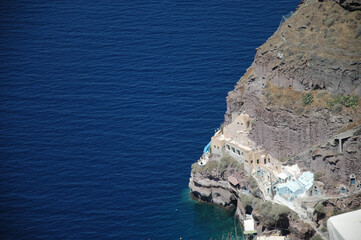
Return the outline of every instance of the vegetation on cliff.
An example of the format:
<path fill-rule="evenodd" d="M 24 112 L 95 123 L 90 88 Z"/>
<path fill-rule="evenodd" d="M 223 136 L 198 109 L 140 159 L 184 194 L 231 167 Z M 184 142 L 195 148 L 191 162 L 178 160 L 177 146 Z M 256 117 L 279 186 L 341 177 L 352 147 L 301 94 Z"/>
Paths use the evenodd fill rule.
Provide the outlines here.
<path fill-rule="evenodd" d="M 278 228 L 286 230 L 289 226 L 291 221 L 299 221 L 299 218 L 297 214 L 289 208 L 285 206 L 269 202 L 270 201 L 264 201 L 259 198 L 255 197 L 251 195 L 241 194 L 239 199 L 244 208 L 248 214 L 252 213 L 256 220 L 262 222 L 263 226 L 270 230 L 274 230 L 274 229 Z"/>
<path fill-rule="evenodd" d="M 224 155 L 220 160 L 209 160 L 206 165 L 199 165 L 198 162 L 192 164 L 192 173 L 210 173 L 215 172 L 220 175 L 224 175 L 224 174 L 227 170 L 228 169 L 233 169 L 239 171 L 239 170 L 243 170 L 243 164 L 241 164 L 232 157 L 228 155 Z"/>
<path fill-rule="evenodd" d="M 359 97 L 355 95 L 341 94 L 338 95 L 332 94 L 324 90 L 312 90 L 305 93 L 300 92 L 293 89 L 289 88 L 278 87 L 270 82 L 268 82 L 265 86 L 263 90 L 264 102 L 267 107 L 284 108 L 293 111 L 297 114 L 312 114 L 312 112 L 321 110 L 326 109 L 330 110 L 332 114 L 336 113 L 340 113 L 343 109 L 346 110 L 348 108 L 356 110 L 356 112 L 351 112 L 352 115 L 358 116 L 361 111 L 361 106 Z"/>

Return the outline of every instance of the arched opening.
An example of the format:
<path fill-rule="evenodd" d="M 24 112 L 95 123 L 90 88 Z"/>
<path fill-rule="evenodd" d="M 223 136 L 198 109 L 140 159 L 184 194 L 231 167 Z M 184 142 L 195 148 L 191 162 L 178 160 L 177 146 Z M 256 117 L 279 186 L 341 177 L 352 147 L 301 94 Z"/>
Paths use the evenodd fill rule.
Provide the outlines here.
<path fill-rule="evenodd" d="M 355 178 L 351 178 L 350 181 L 351 185 L 355 185 L 356 183 L 356 179 Z"/>
<path fill-rule="evenodd" d="M 350 177 L 350 183 L 351 185 L 355 185 L 356 183 L 356 179 L 354 174 L 351 174 Z"/>

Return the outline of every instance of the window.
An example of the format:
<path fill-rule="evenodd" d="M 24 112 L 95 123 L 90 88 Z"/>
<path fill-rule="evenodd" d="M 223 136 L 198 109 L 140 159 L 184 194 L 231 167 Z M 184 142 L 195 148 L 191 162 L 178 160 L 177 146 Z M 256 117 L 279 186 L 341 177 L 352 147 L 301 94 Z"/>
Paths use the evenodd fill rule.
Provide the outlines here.
<path fill-rule="evenodd" d="M 214 145 L 214 148 L 216 148 L 216 145 Z"/>
<path fill-rule="evenodd" d="M 253 164 L 253 160 L 251 160 L 251 164 Z"/>
<path fill-rule="evenodd" d="M 230 150 L 230 146 L 228 144 L 226 145 L 228 150 Z"/>
<path fill-rule="evenodd" d="M 264 158 L 264 164 L 268 163 L 266 162 L 266 158 Z"/>
<path fill-rule="evenodd" d="M 257 159 L 257 164 L 259 164 L 259 159 Z"/>
<path fill-rule="evenodd" d="M 232 150 L 235 154 L 235 149 L 236 148 L 232 147 Z"/>
<path fill-rule="evenodd" d="M 270 158 L 268 158 L 268 163 L 270 163 Z"/>
<path fill-rule="evenodd" d="M 246 163 L 248 163 L 248 160 L 245 160 Z"/>
<path fill-rule="evenodd" d="M 240 150 L 237 149 L 238 156 L 239 155 L 241 155 Z"/>

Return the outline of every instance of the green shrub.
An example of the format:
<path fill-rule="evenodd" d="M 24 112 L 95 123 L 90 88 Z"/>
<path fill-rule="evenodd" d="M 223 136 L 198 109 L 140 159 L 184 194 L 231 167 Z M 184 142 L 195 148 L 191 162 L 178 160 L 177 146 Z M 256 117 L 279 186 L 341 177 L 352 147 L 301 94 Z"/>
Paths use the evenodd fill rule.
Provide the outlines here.
<path fill-rule="evenodd" d="M 201 173 L 209 172 L 209 173 L 217 169 L 218 173 L 222 175 L 223 174 L 227 171 L 228 167 L 230 167 L 238 170 L 242 168 L 242 167 L 234 158 L 229 155 L 224 155 L 220 160 L 220 161 L 215 160 L 211 160 L 206 163 L 208 164 L 203 165 L 199 165 L 197 162 L 193 164 L 192 165 L 192 173 L 200 172 Z"/>
<path fill-rule="evenodd" d="M 317 213 L 318 215 L 325 214 L 325 210 L 323 204 L 319 202 L 319 203 L 316 204 L 314 208 L 314 209 Z"/>
<path fill-rule="evenodd" d="M 232 168 L 239 168 L 239 164 L 234 158 L 229 155 L 226 155 L 221 158 L 218 168 L 218 172 L 221 174 L 224 174 L 229 166 Z"/>
<path fill-rule="evenodd" d="M 250 187 L 250 188 L 254 189 L 258 187 L 258 185 L 256 181 L 253 176 L 249 175 L 248 179 L 247 177 L 247 182 Z"/>
<path fill-rule="evenodd" d="M 323 232 L 323 233 L 328 231 L 326 227 L 324 226 L 321 227 L 321 232 Z"/>
<path fill-rule="evenodd" d="M 251 127 L 253 127 L 255 125 L 256 121 L 256 119 L 251 119 Z M 270 99 L 271 102 L 273 99 Z"/>
<path fill-rule="evenodd" d="M 280 219 L 281 216 L 283 216 L 287 215 L 292 212 L 292 210 L 285 206 L 277 204 L 272 204 L 271 202 L 265 201 L 267 202 L 262 203 L 260 212 L 263 217 L 267 219 L 272 220 L 276 222 Z"/>
<path fill-rule="evenodd" d="M 196 163 L 193 163 L 191 167 L 192 169 L 192 173 L 195 173 L 200 171 L 201 170 L 201 166 L 197 163 L 199 162 L 194 162 Z"/>
<path fill-rule="evenodd" d="M 344 95 L 340 95 L 340 96 L 335 97 L 328 100 L 326 104 L 327 107 L 331 109 L 337 104 L 341 104 L 342 106 L 347 107 L 355 108 L 358 106 L 358 102 L 359 100 L 357 96 Z"/>
<path fill-rule="evenodd" d="M 336 42 L 336 38 L 335 37 L 331 37 L 329 40 L 330 43 L 335 43 Z"/>
<path fill-rule="evenodd" d="M 240 198 L 240 200 L 242 204 L 244 207 L 249 206 L 251 206 L 253 208 L 257 208 L 259 206 L 260 202 L 260 200 L 259 199 L 254 197 L 250 195 L 248 195 L 242 194 Z"/>
<path fill-rule="evenodd" d="M 217 169 L 219 165 L 218 161 L 214 160 L 209 160 L 211 161 L 208 161 L 206 165 L 203 166 L 204 170 L 204 172 L 211 172 L 216 169 Z"/>
<path fill-rule="evenodd" d="M 201 172 L 199 173 L 211 172 L 216 169 L 217 169 L 219 164 L 218 161 L 214 160 L 210 160 L 212 161 L 208 161 L 206 165 L 199 165 L 198 162 L 192 164 L 192 173 L 194 173 Z"/>
<path fill-rule="evenodd" d="M 360 36 L 361 36 L 361 26 L 359 26 L 357 30 L 354 38 L 356 39 L 357 38 Z"/>
<path fill-rule="evenodd" d="M 334 24 L 335 20 L 334 18 L 331 18 L 326 21 L 326 26 L 329 27 L 330 27 Z"/>
<path fill-rule="evenodd" d="M 306 93 L 302 95 L 302 105 L 304 106 L 309 105 L 313 103 L 314 99 L 313 95 L 310 93 Z"/>
<path fill-rule="evenodd" d="M 331 111 L 334 113 L 338 113 L 342 111 L 342 107 L 343 108 L 341 104 L 338 103 L 336 104 L 335 105 L 331 107 Z"/>
<path fill-rule="evenodd" d="M 290 216 L 292 220 L 296 220 L 298 218 L 298 214 L 296 212 L 292 211 L 291 210 L 291 215 Z"/>
<path fill-rule="evenodd" d="M 314 175 L 314 181 L 320 181 L 318 180 L 322 177 L 323 173 L 319 172 L 316 172 Z"/>
<path fill-rule="evenodd" d="M 340 102 L 343 106 L 348 107 L 357 107 L 358 103 L 358 98 L 357 96 L 353 96 L 345 95 L 340 97 Z"/>
<path fill-rule="evenodd" d="M 322 237 L 321 236 L 317 234 L 318 235 L 313 236 L 311 240 L 322 240 Z"/>
<path fill-rule="evenodd" d="M 338 215 L 342 213 L 344 213 L 344 212 L 336 207 L 334 207 L 332 212 L 331 215 L 333 216 Z"/>
<path fill-rule="evenodd" d="M 317 94 L 317 98 L 321 98 L 325 96 L 326 94 L 327 96 L 327 91 L 323 90 L 319 91 Z"/>

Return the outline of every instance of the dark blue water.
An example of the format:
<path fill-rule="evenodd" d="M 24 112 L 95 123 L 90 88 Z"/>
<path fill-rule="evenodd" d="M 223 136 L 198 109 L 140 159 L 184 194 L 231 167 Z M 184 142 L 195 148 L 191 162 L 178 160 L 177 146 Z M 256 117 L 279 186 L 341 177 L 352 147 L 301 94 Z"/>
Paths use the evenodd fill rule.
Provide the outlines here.
<path fill-rule="evenodd" d="M 277 29 L 282 15 L 296 8 L 298 0 L 256 1 L 172 1 L 168 0 L 160 1 L 23 1 L 5 0 L 0 5 L 0 197 L 0 239 L 181 239 L 216 239 L 228 232 L 240 231 L 235 226 L 232 212 L 227 212 L 213 206 L 197 203 L 190 199 L 187 187 L 191 164 L 198 159 L 216 128 L 222 123 L 226 106 L 225 97 L 252 62 L 256 47 L 262 44 Z"/>

